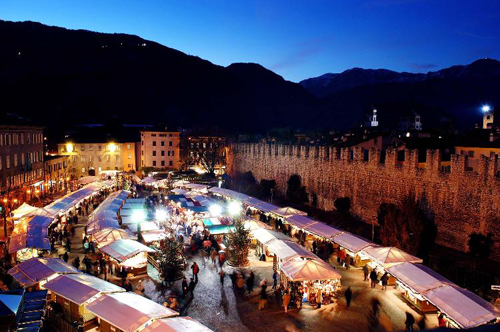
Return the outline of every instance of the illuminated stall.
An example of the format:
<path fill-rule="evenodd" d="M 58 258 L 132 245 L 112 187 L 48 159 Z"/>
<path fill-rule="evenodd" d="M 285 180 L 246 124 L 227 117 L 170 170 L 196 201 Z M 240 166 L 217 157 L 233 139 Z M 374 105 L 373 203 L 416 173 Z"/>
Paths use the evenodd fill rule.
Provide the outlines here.
<path fill-rule="evenodd" d="M 136 241 L 128 239 L 119 239 L 103 247 L 99 248 L 100 252 L 108 256 L 116 266 L 115 270 L 119 270 L 119 267 L 123 267 L 133 275 L 146 273 L 147 267 L 147 259 L 148 253 L 155 253 L 155 250 Z"/>
<path fill-rule="evenodd" d="M 366 264 L 370 261 L 369 257 L 365 255 L 361 250 L 367 247 L 375 244 L 361 237 L 352 234 L 347 232 L 344 232 L 334 237 L 333 236 L 332 241 L 339 245 L 339 250 L 344 250 L 346 255 L 346 259 L 350 258 L 350 265 L 358 266 L 362 266 Z"/>
<path fill-rule="evenodd" d="M 157 320 L 152 323 L 149 326 L 142 330 L 142 332 L 212 332 L 212 330 L 190 317 L 185 316 L 181 317 L 175 317 Z"/>
<path fill-rule="evenodd" d="M 289 241 L 290 238 L 283 234 L 279 232 L 268 229 L 260 228 L 251 231 L 252 238 L 256 245 L 256 252 L 259 257 L 264 253 L 267 257 L 271 255 L 267 249 L 266 245 L 275 240 L 282 240 Z"/>
<path fill-rule="evenodd" d="M 40 216 L 36 216 L 26 217 L 17 224 L 10 236 L 9 249 L 10 254 L 16 253 L 16 260 L 22 262 L 34 257 L 38 257 L 40 251 L 46 250 L 50 250 L 50 243 L 48 237 L 48 227 L 54 221 L 53 217 Z"/>

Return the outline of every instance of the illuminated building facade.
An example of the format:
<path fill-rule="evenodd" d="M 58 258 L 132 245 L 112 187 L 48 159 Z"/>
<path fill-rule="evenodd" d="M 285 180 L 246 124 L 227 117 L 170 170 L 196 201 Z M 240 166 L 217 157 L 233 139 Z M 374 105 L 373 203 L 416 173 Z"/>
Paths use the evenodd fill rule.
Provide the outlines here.
<path fill-rule="evenodd" d="M 179 169 L 181 164 L 180 147 L 180 133 L 175 131 L 168 131 L 141 131 L 141 144 L 140 149 L 141 153 L 140 158 L 141 162 L 140 167 L 152 167 L 160 169 Z"/>

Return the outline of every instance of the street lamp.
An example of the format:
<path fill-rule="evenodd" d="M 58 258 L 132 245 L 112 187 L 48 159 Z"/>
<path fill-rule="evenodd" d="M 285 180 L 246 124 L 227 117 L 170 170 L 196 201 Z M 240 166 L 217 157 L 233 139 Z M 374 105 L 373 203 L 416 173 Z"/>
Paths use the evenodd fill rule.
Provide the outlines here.
<path fill-rule="evenodd" d="M 216 204 L 214 204 L 209 207 L 209 211 L 211 215 L 211 216 L 215 217 L 220 215 L 222 213 L 222 209 L 220 205 Z"/>
<path fill-rule="evenodd" d="M 230 215 L 235 216 L 239 215 L 241 213 L 242 209 L 242 208 L 240 203 L 236 201 L 232 201 L 228 206 L 228 211 Z"/>

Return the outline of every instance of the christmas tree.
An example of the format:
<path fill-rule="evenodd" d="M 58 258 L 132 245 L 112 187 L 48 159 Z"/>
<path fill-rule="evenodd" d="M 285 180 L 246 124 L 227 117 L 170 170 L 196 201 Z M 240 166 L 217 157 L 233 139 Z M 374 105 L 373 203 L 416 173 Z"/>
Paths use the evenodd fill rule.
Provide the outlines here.
<path fill-rule="evenodd" d="M 159 269 L 160 274 L 164 281 L 169 283 L 180 279 L 184 276 L 184 272 L 186 265 L 186 261 L 183 252 L 183 244 L 175 239 L 167 239 L 160 240 L 160 246 Z"/>
<path fill-rule="evenodd" d="M 226 241 L 226 245 L 228 253 L 228 263 L 233 266 L 246 266 L 249 264 L 248 257 L 251 242 L 250 235 L 250 231 L 244 227 L 243 222 L 239 221 L 235 221 L 234 227 L 235 226 L 234 230 L 227 235 Z"/>

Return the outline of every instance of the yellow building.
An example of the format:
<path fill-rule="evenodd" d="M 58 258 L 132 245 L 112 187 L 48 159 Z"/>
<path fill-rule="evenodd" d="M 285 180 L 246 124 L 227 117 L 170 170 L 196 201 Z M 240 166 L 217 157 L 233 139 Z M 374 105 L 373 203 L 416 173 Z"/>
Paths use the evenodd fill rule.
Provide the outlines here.
<path fill-rule="evenodd" d="M 98 175 L 103 171 L 115 170 L 120 171 L 135 171 L 137 168 L 136 155 L 136 147 L 137 143 L 133 142 L 119 143 L 114 142 L 98 143 L 81 143 L 67 142 L 58 145 L 58 154 L 69 156 L 69 160 L 70 170 L 77 178 L 82 176 L 93 175 Z"/>
<path fill-rule="evenodd" d="M 479 164 L 479 160 L 483 154 L 485 157 L 493 157 L 495 154 L 500 156 L 500 145 L 495 142 L 490 142 L 490 144 L 486 144 L 483 146 L 456 146 L 455 148 L 456 154 L 468 156 L 468 164 L 469 170 L 478 171 Z"/>
<path fill-rule="evenodd" d="M 140 158 L 141 162 L 141 168 L 146 167 L 153 167 L 161 169 L 180 169 L 180 133 L 172 131 L 141 131 L 141 147 L 140 145 L 141 154 Z"/>

